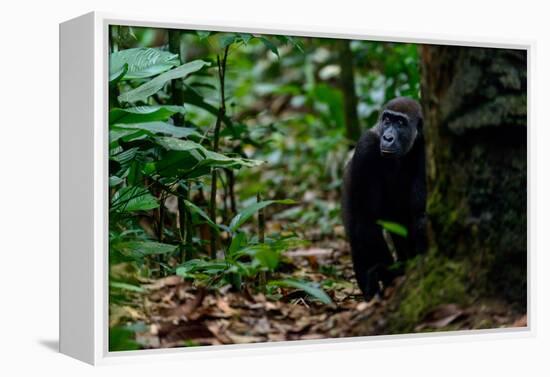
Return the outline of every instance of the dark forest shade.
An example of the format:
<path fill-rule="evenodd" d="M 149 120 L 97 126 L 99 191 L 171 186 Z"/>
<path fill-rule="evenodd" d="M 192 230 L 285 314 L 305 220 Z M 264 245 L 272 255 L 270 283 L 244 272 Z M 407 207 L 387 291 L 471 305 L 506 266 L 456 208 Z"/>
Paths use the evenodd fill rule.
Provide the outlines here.
<path fill-rule="evenodd" d="M 428 179 L 430 197 L 428 208 L 432 231 L 431 236 L 440 253 L 469 260 L 472 266 L 471 277 L 473 285 L 486 287 L 487 293 L 505 298 L 526 307 L 527 218 L 527 53 L 523 50 L 513 50 L 443 46 L 421 46 L 422 101 L 426 124 Z"/>

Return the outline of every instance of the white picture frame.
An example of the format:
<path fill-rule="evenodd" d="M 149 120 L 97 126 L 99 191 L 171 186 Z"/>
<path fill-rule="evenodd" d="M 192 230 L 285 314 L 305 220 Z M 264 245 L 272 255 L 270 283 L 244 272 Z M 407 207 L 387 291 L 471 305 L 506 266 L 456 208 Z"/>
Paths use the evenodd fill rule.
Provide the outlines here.
<path fill-rule="evenodd" d="M 528 327 L 487 330 L 472 330 L 441 333 L 398 335 L 222 346 L 117 352 L 108 351 L 108 163 L 108 25 L 125 25 L 200 30 L 249 32 L 253 33 L 290 35 L 468 46 L 526 49 L 528 56 L 528 153 L 532 157 L 533 131 L 531 127 L 531 78 L 534 42 L 510 40 L 443 38 L 433 35 L 410 33 L 383 33 L 341 29 L 328 31 L 317 28 L 282 25 L 258 25 L 251 22 L 245 25 L 223 22 L 212 24 L 186 20 L 149 18 L 93 12 L 60 24 L 60 325 L 60 352 L 91 364 L 107 364 L 150 359 L 180 359 L 184 357 L 202 358 L 216 356 L 228 356 L 245 351 L 252 354 L 291 352 L 296 347 L 304 347 L 309 350 L 344 349 L 359 343 L 366 347 L 376 347 L 397 342 L 408 343 L 443 342 L 526 337 L 534 336 L 536 327 L 533 308 L 534 286 L 531 220 L 527 229 L 528 249 L 527 257 L 528 291 Z M 531 205 L 532 189 L 528 184 L 528 219 L 532 219 Z M 528 178 L 532 170 L 532 158 L 528 158 Z"/>

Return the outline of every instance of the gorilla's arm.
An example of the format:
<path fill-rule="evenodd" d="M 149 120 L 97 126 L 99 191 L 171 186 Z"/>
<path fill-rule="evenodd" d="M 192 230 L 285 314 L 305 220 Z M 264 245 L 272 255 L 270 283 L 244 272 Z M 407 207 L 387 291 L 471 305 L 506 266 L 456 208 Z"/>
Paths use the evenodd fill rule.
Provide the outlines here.
<path fill-rule="evenodd" d="M 355 275 L 359 286 L 366 300 L 370 300 L 379 290 L 378 280 L 388 285 L 392 278 L 386 269 L 393 261 L 383 236 L 381 227 L 375 223 L 380 217 L 382 201 L 382 187 L 378 175 L 380 154 L 378 146 L 379 140 L 376 134 L 367 132 L 358 143 L 354 156 L 346 168 L 344 202 L 344 219 L 352 251 L 352 256 Z"/>

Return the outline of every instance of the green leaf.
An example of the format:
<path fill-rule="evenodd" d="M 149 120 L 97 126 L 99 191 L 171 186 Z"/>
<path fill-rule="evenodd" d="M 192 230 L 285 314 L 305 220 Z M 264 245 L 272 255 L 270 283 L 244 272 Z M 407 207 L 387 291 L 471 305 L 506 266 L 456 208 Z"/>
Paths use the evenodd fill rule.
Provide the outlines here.
<path fill-rule="evenodd" d="M 140 348 L 138 343 L 135 340 L 135 336 L 134 332 L 124 327 L 114 327 L 109 329 L 109 351 L 113 352 L 118 351 L 122 351 L 137 350 Z"/>
<path fill-rule="evenodd" d="M 113 281 L 111 281 L 113 280 L 109 281 L 109 287 L 112 288 L 118 289 L 131 291 L 139 293 L 143 293 L 147 291 L 142 287 L 126 283 Z"/>
<path fill-rule="evenodd" d="M 109 83 L 112 85 L 116 84 L 117 82 L 121 80 L 128 71 L 128 64 L 125 64 L 116 71 L 110 73 L 109 79 Z"/>
<path fill-rule="evenodd" d="M 260 41 L 272 52 L 279 58 L 280 58 L 277 46 L 272 42 L 268 39 L 264 37 L 259 37 Z"/>
<path fill-rule="evenodd" d="M 112 187 L 116 186 L 120 184 L 124 181 L 123 179 L 115 175 L 113 175 L 109 177 L 109 186 Z"/>
<path fill-rule="evenodd" d="M 135 186 L 128 186 L 122 188 L 113 195 L 111 210 L 115 212 L 125 213 L 128 212 L 150 210 L 159 207 L 159 203 L 155 197 L 151 195 L 147 189 Z"/>
<path fill-rule="evenodd" d="M 196 130 L 192 128 L 182 127 L 177 127 L 168 123 L 161 122 L 153 122 L 130 124 L 118 124 L 111 127 L 111 131 L 123 130 L 132 131 L 140 130 L 145 131 L 151 135 L 156 134 L 164 134 L 172 136 L 177 138 L 186 137 L 193 137 L 200 138 L 200 134 L 196 132 Z"/>
<path fill-rule="evenodd" d="M 283 287 L 290 288 L 295 288 L 301 290 L 305 292 L 309 295 L 317 299 L 323 303 L 328 305 L 332 304 L 331 298 L 327 295 L 325 291 L 313 284 L 308 282 L 292 279 L 285 279 L 281 280 L 275 280 L 268 283 L 269 286 Z"/>
<path fill-rule="evenodd" d="M 123 129 L 112 127 L 109 131 L 109 143 L 111 144 L 119 140 L 120 139 L 126 139 L 128 136 L 133 135 L 137 135 L 140 133 L 139 130 L 131 129 Z"/>
<path fill-rule="evenodd" d="M 301 42 L 294 37 L 290 36 L 276 36 L 276 38 L 280 40 L 282 43 L 289 44 L 296 48 L 298 50 L 303 53 L 304 51 Z"/>
<path fill-rule="evenodd" d="M 220 230 L 216 223 L 214 223 L 212 219 L 199 207 L 197 206 L 193 203 L 187 200 L 184 200 L 185 205 L 190 209 L 190 211 L 198 215 L 204 220 L 214 229 L 216 233 L 220 233 Z"/>
<path fill-rule="evenodd" d="M 183 95 L 185 99 L 187 105 L 192 105 L 207 111 L 208 112 L 217 117 L 219 113 L 219 108 L 205 101 L 203 97 L 195 90 L 189 86 L 184 86 Z M 234 137 L 238 137 L 237 136 L 234 131 L 234 126 L 231 120 L 227 115 L 223 115 L 222 121 L 232 133 Z"/>
<path fill-rule="evenodd" d="M 376 223 L 381 226 L 386 230 L 391 233 L 404 237 L 407 237 L 408 233 L 408 232 L 407 228 L 400 224 L 394 222 L 379 220 Z"/>
<path fill-rule="evenodd" d="M 239 36 L 242 41 L 246 44 L 253 38 L 253 36 L 252 34 L 244 33 L 239 33 Z"/>
<path fill-rule="evenodd" d="M 116 161 L 122 165 L 124 165 L 130 162 L 135 159 L 139 151 L 139 148 L 135 147 L 137 148 L 132 148 L 110 156 L 110 160 Z M 132 130 L 127 130 L 130 131 Z"/>
<path fill-rule="evenodd" d="M 345 128 L 345 118 L 343 110 L 344 109 L 342 92 L 339 90 L 325 84 L 319 84 L 314 86 L 310 93 L 313 98 L 312 99 L 318 102 L 325 104 L 328 109 L 328 117 L 325 117 L 327 123 L 334 123 L 339 128 Z"/>
<path fill-rule="evenodd" d="M 200 156 L 199 162 L 195 168 L 201 170 L 201 175 L 205 169 L 202 168 L 218 168 L 225 167 L 225 168 L 246 166 L 247 167 L 251 167 L 258 166 L 264 163 L 264 161 L 235 157 L 231 157 L 215 152 L 208 150 L 201 145 L 192 141 L 166 137 L 156 138 L 157 143 L 165 148 L 165 149 L 175 151 L 190 151 L 194 150 L 197 152 L 196 157 Z"/>
<path fill-rule="evenodd" d="M 239 257 L 243 255 L 247 255 L 251 257 L 258 262 L 261 266 L 265 267 L 271 271 L 274 271 L 277 267 L 280 261 L 280 254 L 278 250 L 271 245 L 267 243 L 262 243 L 247 247 L 243 249 L 236 253 L 236 257 Z"/>
<path fill-rule="evenodd" d="M 196 33 L 199 37 L 200 40 L 202 40 L 208 37 L 214 33 L 210 31 L 196 31 Z"/>
<path fill-rule="evenodd" d="M 140 123 L 155 121 L 161 121 L 166 120 L 176 113 L 185 114 L 185 107 L 181 106 L 140 106 L 123 109 L 119 108 L 114 108 L 109 111 L 109 125 L 117 124 Z"/>
<path fill-rule="evenodd" d="M 145 165 L 143 170 L 145 174 L 150 175 L 158 174 L 163 177 L 178 177 L 182 178 L 195 168 L 204 157 L 196 150 L 192 150 L 187 152 L 169 151 L 159 160 L 154 162 L 150 162 Z M 205 174 L 209 174 L 208 170 Z"/>
<path fill-rule="evenodd" d="M 113 251 L 117 251 L 123 255 L 128 256 L 135 258 L 142 258 L 149 255 L 158 255 L 170 253 L 174 252 L 177 248 L 177 246 L 168 244 L 151 241 L 129 241 L 125 242 L 117 242 L 112 244 L 111 247 Z"/>
<path fill-rule="evenodd" d="M 185 278 L 194 277 L 194 273 L 205 273 L 211 275 L 216 275 L 228 269 L 229 266 L 228 263 L 214 260 L 213 261 L 205 260 L 194 259 L 184 263 L 176 268 L 176 274 Z"/>
<path fill-rule="evenodd" d="M 166 71 L 175 66 L 179 65 L 179 58 L 177 54 L 173 54 L 169 52 L 153 48 L 134 48 L 125 50 L 118 51 L 111 54 L 109 63 L 110 79 L 111 82 L 113 77 L 117 77 L 124 68 L 125 64 L 127 67 L 127 72 L 124 73 L 122 79 L 140 79 L 154 76 Z"/>
<path fill-rule="evenodd" d="M 220 47 L 223 48 L 224 48 L 230 45 L 234 42 L 239 39 L 239 38 L 238 34 L 228 33 L 229 34 L 225 34 L 220 37 Z"/>
<path fill-rule="evenodd" d="M 246 246 L 247 242 L 246 235 L 244 232 L 237 232 L 235 236 L 232 238 L 231 243 L 228 249 L 228 255 L 232 255 L 245 246 Z"/>
<path fill-rule="evenodd" d="M 235 232 L 242 225 L 252 216 L 258 211 L 272 204 L 295 204 L 295 201 L 288 199 L 282 200 L 269 200 L 265 201 L 257 202 L 245 208 L 234 217 L 231 221 L 229 226 L 232 232 Z"/>
<path fill-rule="evenodd" d="M 218 168 L 225 167 L 225 168 L 246 166 L 247 167 L 253 167 L 261 165 L 265 162 L 263 161 L 243 158 L 237 157 L 231 157 L 212 151 L 206 150 L 206 158 L 200 162 L 198 167 L 206 166 Z"/>
<path fill-rule="evenodd" d="M 188 140 L 183 140 L 170 137 L 156 137 L 156 142 L 163 147 L 168 150 L 178 151 L 182 151 L 199 150 L 202 154 L 204 158 L 206 149 L 201 145 L 195 142 Z"/>
<path fill-rule="evenodd" d="M 204 67 L 209 65 L 211 63 L 200 60 L 194 60 L 194 61 L 184 64 L 160 75 L 140 86 L 127 92 L 121 94 L 117 99 L 121 102 L 135 102 L 146 99 L 157 92 L 162 89 L 165 84 L 171 80 L 184 78 L 193 73 L 198 71 Z"/>

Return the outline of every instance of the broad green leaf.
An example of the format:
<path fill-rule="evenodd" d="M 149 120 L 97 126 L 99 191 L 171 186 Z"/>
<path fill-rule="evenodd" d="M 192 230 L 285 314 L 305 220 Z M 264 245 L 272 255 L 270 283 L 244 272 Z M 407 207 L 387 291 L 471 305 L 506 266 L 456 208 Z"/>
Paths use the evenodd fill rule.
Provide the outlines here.
<path fill-rule="evenodd" d="M 408 233 L 408 232 L 407 228 L 400 224 L 394 222 L 379 220 L 376 223 L 381 226 L 386 230 L 391 233 L 404 237 L 407 237 Z"/>
<path fill-rule="evenodd" d="M 239 251 L 237 255 L 239 257 L 243 255 L 247 255 L 251 257 L 258 262 L 261 266 L 265 267 L 271 271 L 274 271 L 277 267 L 280 261 L 280 254 L 277 249 L 272 247 L 273 246 L 267 243 L 261 243 L 263 244 L 258 244 L 247 247 Z"/>
<path fill-rule="evenodd" d="M 184 127 L 177 127 L 171 124 L 163 122 L 156 121 L 152 122 L 131 124 L 118 124 L 111 127 L 111 131 L 120 131 L 124 130 L 129 131 L 133 131 L 140 130 L 145 131 L 152 135 L 153 134 L 164 134 L 172 136 L 177 138 L 186 137 L 194 137 L 198 138 L 202 135 L 198 134 L 195 129 Z M 123 137 L 128 135 L 124 135 Z"/>
<path fill-rule="evenodd" d="M 166 83 L 172 80 L 177 79 L 184 78 L 193 73 L 198 71 L 204 67 L 210 65 L 210 63 L 200 60 L 194 60 L 171 70 L 160 75 L 140 86 L 127 92 L 121 94 L 117 99 L 121 102 L 134 102 L 146 100 L 150 96 L 161 90 Z"/>
<path fill-rule="evenodd" d="M 148 255 L 157 255 L 170 253 L 174 252 L 177 248 L 177 246 L 168 244 L 151 241 L 128 241 L 126 242 L 121 242 L 113 243 L 111 246 L 114 250 L 120 252 L 121 254 L 135 258 L 142 258 Z"/>
<path fill-rule="evenodd" d="M 206 149 L 206 148 L 199 144 L 189 140 L 184 140 L 167 137 L 156 138 L 157 143 L 165 148 L 165 149 L 175 151 L 187 151 L 196 150 L 201 157 L 199 164 L 195 167 L 198 169 L 204 168 L 239 167 L 243 166 L 250 167 L 258 166 L 264 163 L 263 161 L 236 157 L 231 157 L 215 152 Z"/>
<path fill-rule="evenodd" d="M 215 275 L 228 269 L 230 264 L 214 260 L 213 261 L 205 260 L 194 259 L 189 261 L 188 261 L 176 268 L 176 274 L 185 278 L 194 277 L 194 273 L 203 273 L 211 275 L 213 274 Z"/>
<path fill-rule="evenodd" d="M 128 71 L 128 64 L 124 64 L 124 65 L 117 70 L 118 71 L 112 72 L 110 73 L 109 80 L 110 85 L 113 85 L 120 81 Z"/>
<path fill-rule="evenodd" d="M 148 190 L 144 188 L 133 186 L 128 186 L 121 189 L 114 194 L 112 199 L 111 210 L 117 212 L 128 212 L 148 210 L 156 208 L 160 205 L 159 204 L 156 198 L 150 194 Z"/>
<path fill-rule="evenodd" d="M 132 129 L 125 129 L 112 127 L 109 131 L 109 143 L 113 143 L 119 140 L 120 139 L 125 138 L 131 135 L 138 134 L 140 130 Z"/>
<path fill-rule="evenodd" d="M 242 167 L 240 166 L 253 167 L 261 165 L 265 162 L 264 161 L 258 160 L 248 159 L 237 157 L 231 157 L 218 153 L 212 151 L 206 150 L 206 158 L 200 162 L 198 167 L 207 166 L 218 168 L 223 167 L 229 168 L 230 167 Z"/>
<path fill-rule="evenodd" d="M 142 287 L 126 283 L 113 281 L 109 281 L 109 287 L 117 289 L 126 290 L 141 293 L 146 292 L 146 290 Z"/>
<path fill-rule="evenodd" d="M 204 220 L 214 229 L 216 233 L 220 232 L 219 228 L 216 223 L 213 222 L 213 221 L 201 208 L 197 206 L 193 203 L 187 200 L 184 200 L 185 205 L 190 209 L 190 211 L 198 215 Z"/>
<path fill-rule="evenodd" d="M 220 37 L 220 47 L 223 48 L 227 47 L 228 46 L 240 38 L 239 37 L 237 34 L 229 33 L 227 34 L 225 34 Z"/>
<path fill-rule="evenodd" d="M 172 106 L 166 105 L 164 106 L 140 106 L 122 109 L 120 108 L 114 108 L 109 111 L 109 125 L 116 124 L 140 123 L 166 120 L 176 113 L 185 114 L 185 107 L 181 106 Z"/>
<path fill-rule="evenodd" d="M 110 155 L 110 159 L 119 163 L 122 165 L 124 165 L 130 162 L 135 159 L 138 152 L 139 152 L 139 148 L 135 147 L 127 150 L 115 153 Z"/>
<path fill-rule="evenodd" d="M 192 171 L 204 157 L 196 150 L 191 150 L 186 152 L 170 151 L 163 155 L 163 158 L 157 161 L 147 163 L 144 167 L 143 172 L 148 175 L 153 175 L 157 174 L 163 177 L 181 177 L 186 176 L 188 172 Z M 209 174 L 208 170 L 205 174 Z"/>
<path fill-rule="evenodd" d="M 124 181 L 123 179 L 115 175 L 113 175 L 109 177 L 109 186 L 112 187 L 116 186 L 120 184 Z"/>
<path fill-rule="evenodd" d="M 173 54 L 169 52 L 153 48 L 132 48 L 115 52 L 111 54 L 109 63 L 110 81 L 119 75 L 121 70 L 123 70 L 125 65 L 127 66 L 127 72 L 124 73 L 122 79 L 140 79 L 154 76 L 166 71 L 175 66 L 179 65 L 179 59 L 177 54 Z"/>
<path fill-rule="evenodd" d="M 205 156 L 206 150 L 203 146 L 195 142 L 188 140 L 183 140 L 170 137 L 158 137 L 156 139 L 157 143 L 163 147 L 168 150 L 178 151 L 182 151 L 199 150 L 202 154 L 203 158 Z"/>
<path fill-rule="evenodd" d="M 324 290 L 311 283 L 303 281 L 292 279 L 285 279 L 281 280 L 277 280 L 271 281 L 267 285 L 273 286 L 291 288 L 295 288 L 301 290 L 305 292 L 309 295 L 328 305 L 332 304 L 332 300 L 326 293 Z"/>
<path fill-rule="evenodd" d="M 228 249 L 228 255 L 232 255 L 245 246 L 246 246 L 246 234 L 243 232 L 237 232 L 234 236 L 231 241 L 231 243 Z"/>
<path fill-rule="evenodd" d="M 257 212 L 262 209 L 272 204 L 295 204 L 295 201 L 288 199 L 282 200 L 269 200 L 265 201 L 257 202 L 245 208 L 234 217 L 231 221 L 229 226 L 232 232 L 234 232 L 252 216 Z"/>

